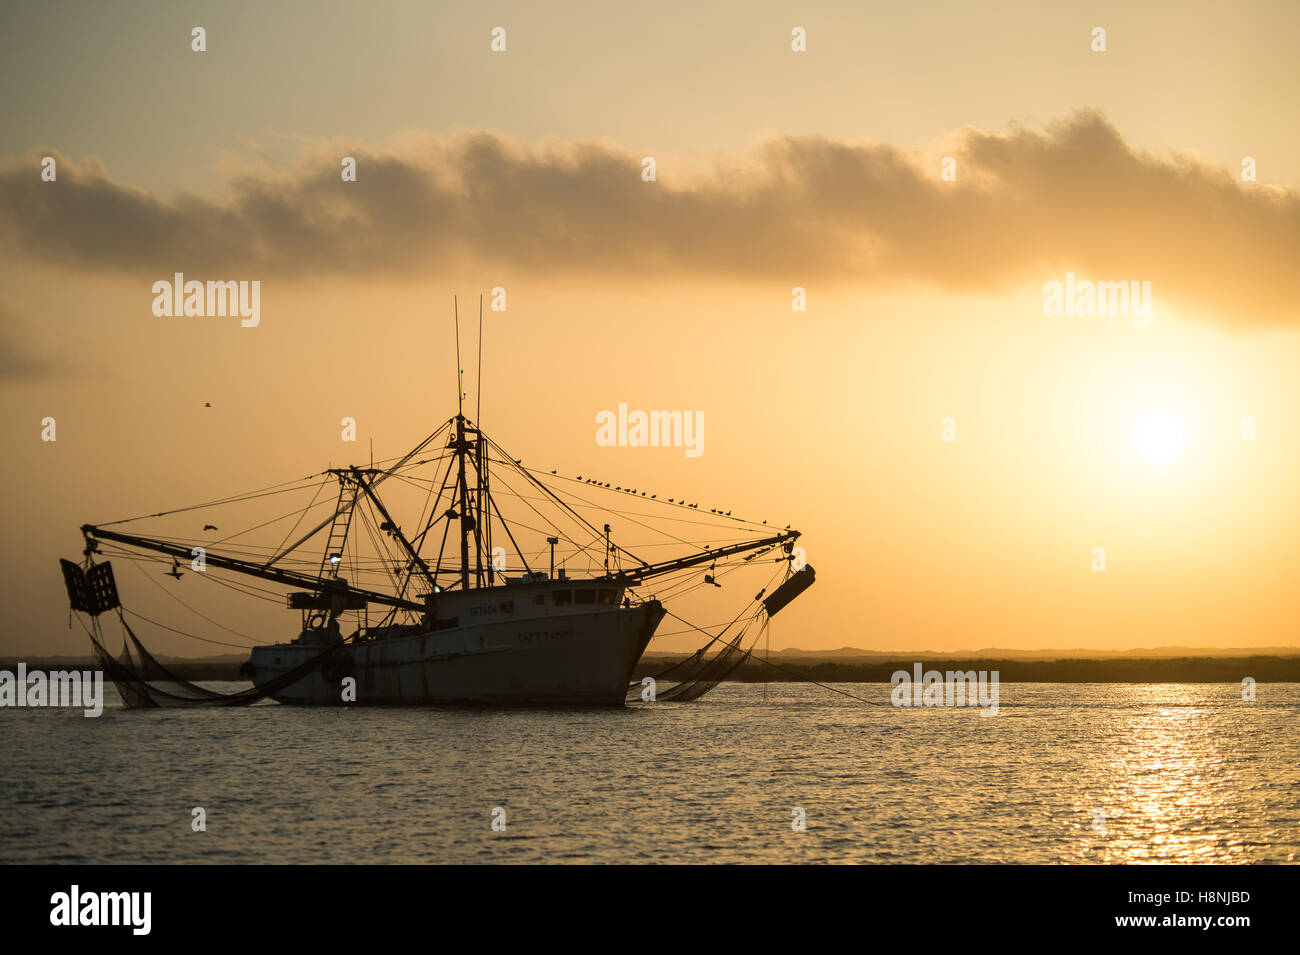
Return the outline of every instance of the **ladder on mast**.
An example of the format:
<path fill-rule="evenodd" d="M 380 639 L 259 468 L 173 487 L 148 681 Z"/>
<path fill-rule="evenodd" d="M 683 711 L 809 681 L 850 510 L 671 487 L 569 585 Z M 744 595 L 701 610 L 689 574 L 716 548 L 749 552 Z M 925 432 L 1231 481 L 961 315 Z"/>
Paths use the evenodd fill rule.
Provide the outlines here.
<path fill-rule="evenodd" d="M 358 490 L 357 484 L 347 476 L 340 472 L 340 494 L 333 522 L 331 526 L 319 574 L 319 579 L 322 585 L 337 578 L 339 571 L 356 501 Z"/>

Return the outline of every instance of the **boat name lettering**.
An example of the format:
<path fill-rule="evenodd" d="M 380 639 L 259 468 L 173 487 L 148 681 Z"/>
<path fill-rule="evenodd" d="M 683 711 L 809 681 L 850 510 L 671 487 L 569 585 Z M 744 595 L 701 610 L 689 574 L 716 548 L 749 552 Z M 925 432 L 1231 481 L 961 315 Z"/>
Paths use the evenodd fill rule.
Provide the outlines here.
<path fill-rule="evenodd" d="M 522 632 L 517 635 L 517 640 L 521 642 L 528 642 L 572 638 L 575 634 L 574 628 L 564 630 L 545 630 Z"/>

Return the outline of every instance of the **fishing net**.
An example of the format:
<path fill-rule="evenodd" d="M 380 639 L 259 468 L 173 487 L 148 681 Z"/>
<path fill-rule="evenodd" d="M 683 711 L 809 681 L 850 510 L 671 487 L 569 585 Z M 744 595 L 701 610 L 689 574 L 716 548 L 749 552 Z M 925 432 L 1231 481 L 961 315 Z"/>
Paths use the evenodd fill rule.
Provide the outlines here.
<path fill-rule="evenodd" d="M 98 665 L 114 683 L 125 705 L 141 708 L 249 705 L 284 689 L 318 669 L 327 657 L 337 651 L 331 647 L 300 665 L 270 680 L 233 693 L 220 693 L 178 676 L 149 653 L 126 621 L 121 619 L 125 634 L 122 653 L 115 658 L 94 632 L 89 633 Z"/>
<path fill-rule="evenodd" d="M 123 618 L 125 634 L 122 653 L 116 658 L 109 652 L 94 633 L 90 635 L 97 661 L 116 686 L 127 707 L 235 706 L 252 704 L 290 686 L 319 668 L 327 657 L 337 651 L 331 647 L 300 665 L 272 679 L 233 693 L 220 693 L 178 676 L 150 654 Z"/>
<path fill-rule="evenodd" d="M 60 560 L 61 567 L 73 611 L 85 613 L 92 619 L 87 631 L 97 663 L 117 688 L 125 707 L 237 706 L 254 703 L 286 688 L 319 668 L 327 657 L 338 652 L 337 647 L 329 647 L 313 658 L 273 679 L 233 693 L 221 693 L 180 677 L 154 657 L 138 638 L 124 618 L 110 561 L 83 567 L 70 561 Z M 104 645 L 99 617 L 109 610 L 116 610 L 124 631 L 122 653 L 115 657 Z"/>
<path fill-rule="evenodd" d="M 655 700 L 683 702 L 697 700 L 714 688 L 750 657 L 759 638 L 766 630 L 771 619 L 814 582 L 815 572 L 809 564 L 799 570 L 788 572 L 782 584 L 766 597 L 766 587 L 755 596 L 754 601 L 759 607 L 744 623 L 734 637 L 724 640 L 724 636 L 739 619 L 743 613 L 692 655 L 650 676 L 656 683 Z M 641 698 L 642 684 L 634 683 L 628 686 L 627 702 L 635 702 Z M 667 679 L 672 684 L 665 689 L 658 689 L 657 684 Z M 754 636 L 746 638 L 752 627 Z"/>
<path fill-rule="evenodd" d="M 750 627 L 763 615 L 761 610 L 752 616 L 731 639 L 724 639 L 725 629 L 690 656 L 650 676 L 656 683 L 655 700 L 660 701 L 688 702 L 699 699 L 728 677 L 749 655 L 763 629 L 759 626 L 749 638 Z M 628 703 L 641 699 L 642 683 L 629 684 Z M 671 685 L 659 690 L 658 685 L 666 681 Z"/>

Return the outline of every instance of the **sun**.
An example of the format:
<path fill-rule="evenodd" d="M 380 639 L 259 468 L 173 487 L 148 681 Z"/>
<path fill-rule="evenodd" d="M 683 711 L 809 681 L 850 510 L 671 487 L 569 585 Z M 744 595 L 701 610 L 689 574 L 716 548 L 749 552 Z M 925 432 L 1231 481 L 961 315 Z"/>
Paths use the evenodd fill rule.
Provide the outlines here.
<path fill-rule="evenodd" d="M 1133 443 L 1139 454 L 1146 460 L 1153 463 L 1162 464 L 1168 463 L 1176 459 L 1183 447 L 1185 439 L 1183 424 L 1177 416 L 1165 410 L 1148 410 L 1138 417 L 1133 428 Z"/>

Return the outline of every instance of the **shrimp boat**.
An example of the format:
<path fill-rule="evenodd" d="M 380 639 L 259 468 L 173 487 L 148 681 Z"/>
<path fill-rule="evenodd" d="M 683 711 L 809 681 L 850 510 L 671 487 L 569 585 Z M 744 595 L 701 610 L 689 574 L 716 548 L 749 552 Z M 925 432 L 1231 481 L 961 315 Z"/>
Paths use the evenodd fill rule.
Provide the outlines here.
<path fill-rule="evenodd" d="M 509 455 L 465 415 L 461 389 L 457 413 L 402 457 L 382 467 L 334 467 L 292 484 L 137 519 L 83 525 L 83 563 L 61 562 L 73 609 L 85 613 L 95 654 L 129 706 L 233 705 L 269 697 L 281 703 L 320 706 L 379 704 L 622 704 L 638 695 L 633 673 L 667 612 L 661 595 L 715 587 L 729 571 L 775 562 L 776 575 L 727 631 L 698 630 L 711 638 L 696 654 L 669 668 L 660 698 L 696 699 L 742 662 L 769 618 L 812 583 L 814 573 L 794 546 L 799 530 L 777 530 L 681 501 L 584 477 L 534 471 Z M 182 604 L 184 584 L 232 574 L 290 589 L 272 598 L 300 614 L 296 638 L 253 647 L 241 671 L 253 689 L 226 695 L 180 678 L 150 654 L 131 627 L 106 555 L 131 562 Z M 191 530 L 228 507 L 314 489 L 311 505 L 270 520 L 254 519 L 252 531 L 297 518 L 276 547 L 259 545 L 244 531 L 211 540 Z M 654 561 L 613 540 L 612 521 L 645 528 L 657 513 L 667 519 L 666 541 L 688 545 L 691 553 Z M 405 532 L 385 499 L 390 489 L 412 490 L 420 508 L 413 534 Z M 110 654 L 101 619 L 114 610 L 124 629 L 122 654 Z M 168 522 L 179 534 L 137 534 L 121 525 Z M 680 528 L 703 526 L 704 540 L 687 542 Z M 265 597 L 266 587 L 253 585 L 243 592 Z"/>

